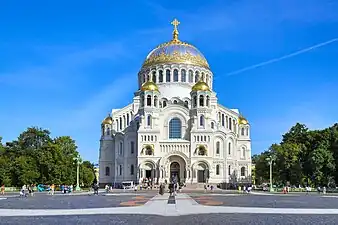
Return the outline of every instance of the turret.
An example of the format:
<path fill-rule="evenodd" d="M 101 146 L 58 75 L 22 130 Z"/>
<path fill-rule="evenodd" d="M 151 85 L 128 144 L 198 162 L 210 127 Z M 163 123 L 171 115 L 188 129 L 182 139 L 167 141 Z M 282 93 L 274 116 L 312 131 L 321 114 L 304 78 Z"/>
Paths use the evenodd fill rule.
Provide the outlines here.
<path fill-rule="evenodd" d="M 208 115 L 211 111 L 210 106 L 210 101 L 211 91 L 207 83 L 202 80 L 199 80 L 192 88 L 191 94 L 192 104 L 191 108 L 193 111 L 193 115 L 197 117 L 197 128 L 201 129 L 206 128 L 207 121 L 205 120 L 210 116 Z"/>
<path fill-rule="evenodd" d="M 102 137 L 107 136 L 111 136 L 112 132 L 113 119 L 112 118 L 109 113 L 109 115 L 102 121 L 101 125 L 101 129 Z"/>

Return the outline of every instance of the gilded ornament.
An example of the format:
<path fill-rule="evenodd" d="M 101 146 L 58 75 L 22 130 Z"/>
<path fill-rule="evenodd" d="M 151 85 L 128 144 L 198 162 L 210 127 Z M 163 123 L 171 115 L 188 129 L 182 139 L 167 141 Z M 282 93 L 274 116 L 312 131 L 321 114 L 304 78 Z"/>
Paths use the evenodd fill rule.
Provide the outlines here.
<path fill-rule="evenodd" d="M 192 87 L 192 91 L 210 91 L 210 89 L 207 83 L 202 80 L 200 80 Z"/>
<path fill-rule="evenodd" d="M 110 114 L 102 121 L 102 125 L 111 125 L 113 123 L 113 119 L 112 118 L 110 115 Z"/>
<path fill-rule="evenodd" d="M 192 45 L 188 43 L 183 42 L 178 39 L 178 35 L 179 33 L 177 27 L 180 23 L 176 18 L 171 23 L 174 27 L 173 35 L 173 39 L 171 41 L 161 44 L 154 49 L 150 53 L 144 62 L 142 67 L 146 67 L 164 63 L 181 63 L 195 65 L 203 67 L 209 69 L 209 65 L 207 61 L 201 52 L 197 48 Z"/>
<path fill-rule="evenodd" d="M 248 120 L 241 115 L 240 115 L 238 119 L 238 123 L 241 125 L 248 125 L 249 124 Z"/>
<path fill-rule="evenodd" d="M 148 81 L 144 83 L 141 88 L 142 91 L 155 91 L 159 92 L 158 86 L 152 81 Z"/>

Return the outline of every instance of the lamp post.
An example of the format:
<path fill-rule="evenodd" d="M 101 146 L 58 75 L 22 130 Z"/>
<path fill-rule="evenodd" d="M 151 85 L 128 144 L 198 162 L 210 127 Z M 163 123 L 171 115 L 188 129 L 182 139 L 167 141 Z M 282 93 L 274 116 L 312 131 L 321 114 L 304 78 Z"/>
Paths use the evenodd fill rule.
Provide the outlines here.
<path fill-rule="evenodd" d="M 268 161 L 270 168 L 270 192 L 273 192 L 274 191 L 273 184 L 272 169 L 274 159 L 275 160 L 273 156 L 271 156 L 265 159 Z"/>
<path fill-rule="evenodd" d="M 76 161 L 77 165 L 77 182 L 75 190 L 78 191 L 82 190 L 81 189 L 79 183 L 79 168 L 81 161 L 81 159 L 79 155 L 73 159 Z"/>

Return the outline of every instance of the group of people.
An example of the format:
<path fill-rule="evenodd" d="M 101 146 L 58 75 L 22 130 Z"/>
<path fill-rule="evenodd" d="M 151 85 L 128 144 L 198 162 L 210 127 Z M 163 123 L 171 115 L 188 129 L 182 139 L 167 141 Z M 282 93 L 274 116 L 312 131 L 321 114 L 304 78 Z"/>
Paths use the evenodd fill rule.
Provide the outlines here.
<path fill-rule="evenodd" d="M 27 197 L 28 195 L 33 196 L 34 196 L 34 192 L 36 192 L 37 188 L 35 184 L 30 184 L 32 185 L 23 185 L 20 191 L 20 197 Z"/>

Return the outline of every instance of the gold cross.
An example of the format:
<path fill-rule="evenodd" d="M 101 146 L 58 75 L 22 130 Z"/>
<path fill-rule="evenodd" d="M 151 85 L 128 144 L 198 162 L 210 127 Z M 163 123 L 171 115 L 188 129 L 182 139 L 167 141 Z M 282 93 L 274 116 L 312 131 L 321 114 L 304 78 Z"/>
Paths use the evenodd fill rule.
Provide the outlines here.
<path fill-rule="evenodd" d="M 174 30 L 177 30 L 177 26 L 181 23 L 175 18 L 171 23 L 174 27 Z"/>

